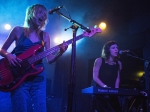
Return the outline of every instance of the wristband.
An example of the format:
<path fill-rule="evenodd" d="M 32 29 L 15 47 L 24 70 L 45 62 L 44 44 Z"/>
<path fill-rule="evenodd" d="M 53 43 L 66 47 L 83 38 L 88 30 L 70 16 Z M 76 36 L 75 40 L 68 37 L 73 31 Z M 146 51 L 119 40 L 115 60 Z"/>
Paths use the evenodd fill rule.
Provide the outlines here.
<path fill-rule="evenodd" d="M 104 88 L 108 86 L 106 85 L 103 86 Z"/>

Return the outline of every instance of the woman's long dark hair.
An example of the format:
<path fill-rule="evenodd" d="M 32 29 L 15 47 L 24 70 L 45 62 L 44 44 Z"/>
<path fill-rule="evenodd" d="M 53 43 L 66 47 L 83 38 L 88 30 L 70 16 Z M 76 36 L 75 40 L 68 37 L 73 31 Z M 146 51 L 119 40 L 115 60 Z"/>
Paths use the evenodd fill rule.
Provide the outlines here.
<path fill-rule="evenodd" d="M 102 53 L 101 57 L 106 59 L 107 61 L 109 59 L 110 55 L 110 48 L 111 46 L 116 44 L 118 47 L 118 43 L 115 41 L 109 41 L 103 46 Z M 119 52 L 118 55 L 116 58 L 117 60 L 119 57 Z"/>

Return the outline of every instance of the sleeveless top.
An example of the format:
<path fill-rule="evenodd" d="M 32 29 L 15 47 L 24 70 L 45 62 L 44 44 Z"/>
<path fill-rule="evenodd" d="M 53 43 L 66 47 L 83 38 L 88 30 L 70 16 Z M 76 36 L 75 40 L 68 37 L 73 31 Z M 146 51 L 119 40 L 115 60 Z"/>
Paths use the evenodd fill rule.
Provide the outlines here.
<path fill-rule="evenodd" d="M 13 52 L 15 55 L 19 55 L 23 53 L 33 46 L 38 45 L 38 44 L 44 46 L 42 45 L 43 36 L 43 32 L 41 32 L 40 35 L 40 37 L 42 40 L 41 40 L 37 42 L 32 42 L 29 38 L 24 35 L 24 34 L 23 32 L 18 41 L 18 43 L 13 51 Z M 43 80 L 44 74 L 40 74 L 38 75 L 27 77 L 25 81 L 42 80 L 41 79 Z M 44 63 L 43 65 L 42 61 L 38 61 L 40 62 L 34 66 L 36 66 L 39 67 L 37 66 L 44 67 Z M 36 53 L 44 51 L 44 47 L 42 48 L 43 49 L 39 51 Z"/>
<path fill-rule="evenodd" d="M 33 43 L 29 38 L 24 35 L 24 34 L 23 32 L 19 39 L 20 40 L 21 38 L 21 43 L 18 43 L 20 44 L 16 46 L 13 52 L 14 52 L 15 55 L 17 55 L 21 54 L 26 51 L 33 46 L 37 45 L 38 44 L 42 45 L 42 41 L 35 42 Z M 42 52 L 44 49 L 43 47 L 43 49 Z M 42 34 L 43 34 L 43 33 L 42 32 Z M 43 37 L 42 36 L 42 38 L 43 38 Z"/>
<path fill-rule="evenodd" d="M 109 87 L 115 88 L 115 84 L 118 73 L 119 67 L 118 61 L 116 61 L 116 64 L 111 65 L 107 63 L 105 63 L 105 59 L 103 58 L 102 57 L 102 62 L 99 72 L 99 77 L 103 83 L 107 85 Z M 94 85 L 99 86 L 98 84 L 94 84 Z M 96 83 L 95 81 L 94 83 Z"/>

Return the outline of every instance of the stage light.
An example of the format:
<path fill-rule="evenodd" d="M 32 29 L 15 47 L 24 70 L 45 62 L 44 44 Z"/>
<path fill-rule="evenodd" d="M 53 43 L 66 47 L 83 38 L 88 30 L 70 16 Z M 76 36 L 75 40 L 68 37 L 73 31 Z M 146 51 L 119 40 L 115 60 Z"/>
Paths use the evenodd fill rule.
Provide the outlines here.
<path fill-rule="evenodd" d="M 11 29 L 11 25 L 9 24 L 5 24 L 4 27 L 6 30 L 10 30 Z"/>
<path fill-rule="evenodd" d="M 106 23 L 102 22 L 99 24 L 99 28 L 103 29 L 102 30 L 106 29 Z"/>
<path fill-rule="evenodd" d="M 62 40 L 58 37 L 57 36 L 54 40 L 55 43 L 58 44 L 62 43 Z"/>
<path fill-rule="evenodd" d="M 73 39 L 72 34 L 72 32 L 67 33 L 69 32 L 64 32 L 62 33 L 60 34 L 62 35 L 58 35 L 54 36 L 53 41 L 51 45 L 53 47 L 63 43 L 64 42 L 68 42 L 67 45 L 68 43 L 68 48 L 66 52 L 64 53 L 70 53 L 72 48 L 72 41 L 71 40 Z M 84 39 L 85 38 L 82 39 L 81 37 L 81 41 L 79 38 L 79 41 L 76 41 L 76 47 L 82 43 Z M 80 36 L 82 32 L 83 34 L 82 30 L 79 30 L 79 31 L 76 36 L 77 36 L 78 39 L 79 34 Z"/>
<path fill-rule="evenodd" d="M 141 71 L 137 72 L 137 77 L 142 77 L 144 73 L 144 71 Z"/>

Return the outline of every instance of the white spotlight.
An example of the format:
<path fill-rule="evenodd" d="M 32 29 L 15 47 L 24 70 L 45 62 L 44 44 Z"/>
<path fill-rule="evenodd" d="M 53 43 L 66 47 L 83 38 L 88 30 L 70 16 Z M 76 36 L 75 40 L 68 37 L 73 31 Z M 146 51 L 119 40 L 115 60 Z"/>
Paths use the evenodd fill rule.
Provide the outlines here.
<path fill-rule="evenodd" d="M 55 43 L 60 44 L 62 42 L 60 38 L 56 37 L 54 40 Z"/>
<path fill-rule="evenodd" d="M 6 30 L 10 30 L 11 29 L 11 25 L 9 24 L 5 24 L 4 27 Z"/>

